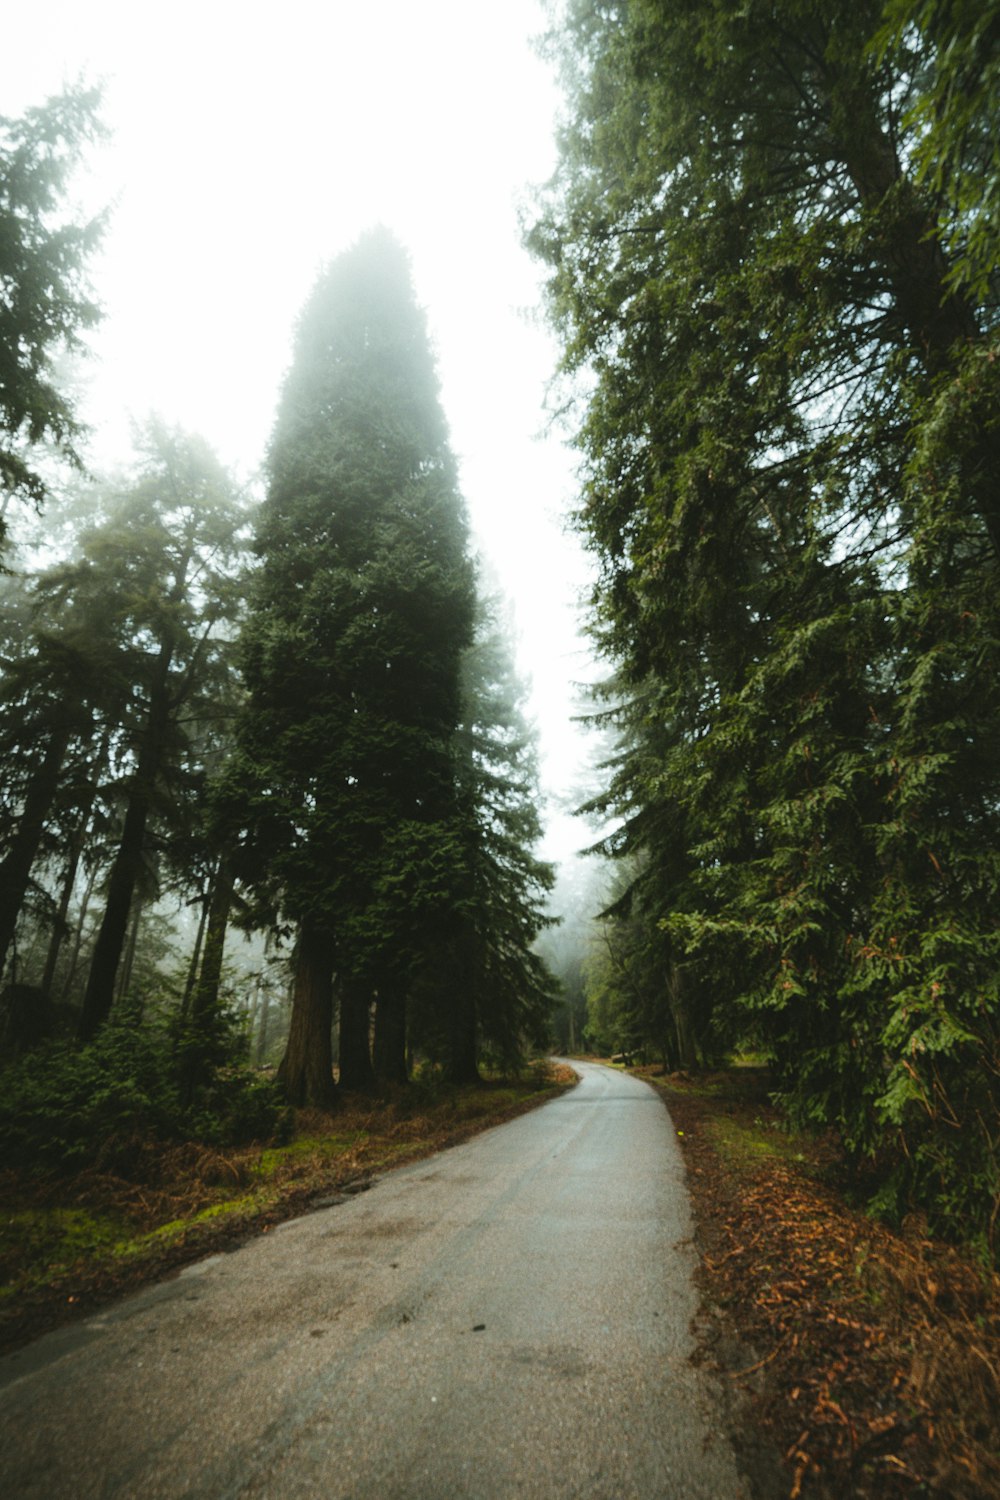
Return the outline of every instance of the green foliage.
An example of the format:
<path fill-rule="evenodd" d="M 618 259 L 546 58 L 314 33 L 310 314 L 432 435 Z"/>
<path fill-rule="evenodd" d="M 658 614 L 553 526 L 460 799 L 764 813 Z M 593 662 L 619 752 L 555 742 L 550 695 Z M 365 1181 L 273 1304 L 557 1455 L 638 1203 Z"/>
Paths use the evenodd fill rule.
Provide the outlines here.
<path fill-rule="evenodd" d="M 390 1082 L 405 1078 L 405 1010 L 413 1020 L 412 1038 L 464 1079 L 475 1075 L 477 1041 L 513 1063 L 545 1030 L 552 986 L 530 945 L 545 921 L 540 908 L 551 875 L 530 853 L 539 833 L 533 753 L 508 663 L 494 641 L 474 640 L 475 588 L 464 510 L 440 404 L 432 354 L 403 251 L 384 231 L 374 231 L 327 268 L 304 309 L 269 457 L 269 489 L 256 537 L 261 563 L 242 649 L 249 702 L 220 796 L 239 846 L 238 872 L 256 902 L 250 919 L 298 928 L 296 1008 L 285 1065 L 295 1097 L 329 1092 L 325 1057 L 307 1086 L 301 1075 L 326 1042 L 329 975 L 335 969 L 341 994 L 341 1070 L 352 1088 L 368 1085 L 368 1003 L 377 995 L 374 1066 Z M 311 1041 L 299 1045 L 295 1016 L 315 1018 Z M 348 1047 L 350 1015 L 362 1015 Z"/>
<path fill-rule="evenodd" d="M 183 1097 L 176 1042 L 165 1029 L 143 1028 L 128 1024 L 107 1026 L 90 1046 L 78 1049 L 61 1043 L 36 1052 L 0 1073 L 0 1150 L 9 1165 L 28 1170 L 76 1170 L 92 1165 L 101 1170 L 124 1174 L 154 1144 L 194 1138 L 221 1145 L 279 1137 L 288 1129 L 286 1114 L 273 1083 L 240 1066 L 220 1047 L 217 1065 L 205 1086 L 190 1100 Z"/>
<path fill-rule="evenodd" d="M 995 0 L 890 0 L 885 9 L 885 26 L 875 39 L 879 51 L 918 45 L 924 64 L 920 86 L 910 104 L 908 122 L 915 134 L 914 156 L 920 180 L 928 186 L 942 205 L 939 222 L 950 256 L 949 283 L 984 303 L 990 296 L 997 275 L 996 247 L 1000 230 L 1000 148 L 995 127 L 996 102 L 1000 88 L 1000 8 Z"/>
<path fill-rule="evenodd" d="M 603 7 L 576 0 L 551 44 L 562 61 L 571 103 L 559 167 L 528 240 L 548 265 L 551 315 L 564 340 L 563 372 L 583 391 L 577 438 L 585 460 L 579 526 L 601 565 L 593 602 L 594 634 L 615 666 L 603 719 L 619 727 L 621 751 L 594 810 L 617 823 L 604 847 L 628 863 L 593 996 L 606 1037 L 650 1036 L 682 983 L 699 1049 L 748 1040 L 766 1049 L 793 1119 L 837 1132 L 855 1159 L 875 1157 L 897 1196 L 984 1235 L 997 1218 L 1000 1123 L 996 914 L 1000 746 L 997 699 L 1000 460 L 997 413 L 995 6 L 759 3 L 632 0 Z"/>
<path fill-rule="evenodd" d="M 262 915 L 323 923 L 339 934 L 339 965 L 356 973 L 370 972 L 378 952 L 396 950 L 405 966 L 411 955 L 415 929 L 446 893 L 450 843 L 451 784 L 450 737 L 458 716 L 458 663 L 471 629 L 472 583 L 464 516 L 423 318 L 415 303 L 406 256 L 389 235 L 376 230 L 332 264 L 320 279 L 300 319 L 294 360 L 282 398 L 269 457 L 270 484 L 255 543 L 262 559 L 241 650 L 250 702 L 226 781 L 235 824 L 243 831 L 243 880 L 256 894 Z"/>
<path fill-rule="evenodd" d="M 81 333 L 97 323 L 100 311 L 84 285 L 84 265 L 101 238 L 102 220 L 79 224 L 62 219 L 69 181 L 84 146 L 99 134 L 99 92 L 75 86 L 15 119 L 0 116 L 0 491 L 40 504 L 47 488 L 27 445 L 49 440 L 61 455 L 75 462 L 79 429 L 70 402 L 53 381 L 53 359 L 63 351 L 82 348 Z M 6 532 L 0 517 L 0 547 Z"/>

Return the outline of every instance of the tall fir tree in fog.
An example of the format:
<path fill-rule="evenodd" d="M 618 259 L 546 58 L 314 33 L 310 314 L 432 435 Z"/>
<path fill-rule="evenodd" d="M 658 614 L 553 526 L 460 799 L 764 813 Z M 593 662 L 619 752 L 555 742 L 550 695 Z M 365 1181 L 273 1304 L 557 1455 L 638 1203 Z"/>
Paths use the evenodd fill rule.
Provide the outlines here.
<path fill-rule="evenodd" d="M 54 379 L 54 363 L 60 354 L 82 348 L 82 334 L 97 323 L 101 312 L 85 281 L 86 261 L 100 242 L 104 221 L 73 222 L 66 212 L 67 188 L 84 146 L 99 134 L 99 91 L 75 86 L 15 119 L 0 116 L 0 551 L 4 547 L 6 503 L 11 496 L 40 505 L 47 487 L 31 446 L 47 441 L 62 457 L 76 463 L 80 427 L 71 402 Z"/>
<path fill-rule="evenodd" d="M 200 791 L 204 730 L 227 691 L 231 669 L 232 628 L 242 605 L 233 565 L 241 550 L 240 532 L 245 516 L 232 481 L 202 439 L 151 422 L 140 437 L 141 457 L 133 483 L 110 504 L 108 517 L 83 540 L 80 560 L 68 566 L 62 583 L 66 591 L 102 589 L 108 619 L 120 639 L 120 672 L 126 674 L 130 689 L 121 722 L 115 726 L 113 749 L 117 778 L 112 791 L 120 817 L 116 845 L 107 878 L 104 909 L 91 960 L 80 1025 L 81 1038 L 88 1041 L 110 1015 L 128 928 L 144 872 L 156 870 L 151 848 L 154 824 L 166 829 L 189 816 L 188 805 Z"/>
<path fill-rule="evenodd" d="M 466 525 L 424 318 L 416 303 L 406 254 L 387 232 L 376 229 L 333 262 L 320 278 L 299 320 L 293 363 L 283 391 L 268 461 L 269 483 L 257 534 L 260 569 L 242 652 L 249 702 L 227 788 L 244 822 L 243 876 L 263 918 L 295 930 L 292 1024 L 280 1076 L 293 1103 L 332 1103 L 331 1032 L 334 972 L 341 1004 L 341 1083 L 363 1086 L 373 1071 L 386 1081 L 404 1081 L 407 995 L 426 953 L 427 924 L 450 903 L 458 838 L 451 741 L 460 715 L 459 666 L 472 629 L 474 591 Z M 374 1057 L 368 1055 L 369 1009 L 377 996 Z"/>

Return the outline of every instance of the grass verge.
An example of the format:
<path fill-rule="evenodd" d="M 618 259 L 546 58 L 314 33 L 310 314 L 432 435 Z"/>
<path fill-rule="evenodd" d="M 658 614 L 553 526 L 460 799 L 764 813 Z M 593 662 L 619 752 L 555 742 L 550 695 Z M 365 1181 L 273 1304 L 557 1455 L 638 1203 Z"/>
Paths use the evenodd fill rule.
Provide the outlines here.
<path fill-rule="evenodd" d="M 0 1352 L 15 1348 L 47 1330 L 207 1254 L 228 1249 L 283 1220 L 367 1188 L 379 1173 L 455 1144 L 543 1103 L 577 1082 L 572 1069 L 539 1062 L 517 1080 L 489 1080 L 478 1086 L 451 1090 L 412 1087 L 384 1100 L 348 1099 L 334 1116 L 299 1110 L 292 1139 L 286 1146 L 255 1145 L 219 1150 L 194 1141 L 163 1148 L 137 1138 L 128 1175 L 113 1175 L 93 1168 L 67 1173 L 0 1172 Z"/>

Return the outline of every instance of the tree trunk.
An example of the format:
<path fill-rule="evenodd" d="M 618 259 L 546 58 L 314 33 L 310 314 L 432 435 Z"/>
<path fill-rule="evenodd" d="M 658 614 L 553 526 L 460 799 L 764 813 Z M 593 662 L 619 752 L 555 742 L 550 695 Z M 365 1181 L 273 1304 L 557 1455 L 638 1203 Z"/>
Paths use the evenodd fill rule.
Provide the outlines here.
<path fill-rule="evenodd" d="M 173 647 L 169 639 L 161 648 L 150 696 L 150 708 L 139 751 L 138 762 L 129 795 L 122 837 L 112 868 L 105 910 L 91 962 L 80 1023 L 79 1038 L 84 1042 L 91 1040 L 111 1012 L 117 975 L 125 940 L 133 897 L 141 873 L 146 827 L 154 789 L 163 756 L 170 711 L 168 686 Z"/>
<path fill-rule="evenodd" d="M 49 739 L 42 760 L 29 785 L 23 811 L 8 853 L 0 864 L 0 973 L 2 973 L 30 879 L 30 875 L 56 791 L 61 770 L 70 738 L 70 728 L 66 726 L 56 731 Z"/>
<path fill-rule="evenodd" d="M 116 1005 L 121 1006 L 124 1001 L 130 986 L 134 965 L 142 914 L 142 902 L 133 897 L 123 959 L 118 978 L 115 1001 Z M 129 1010 L 130 1018 L 138 1022 L 142 1020 L 143 1006 L 141 1001 Z"/>
<path fill-rule="evenodd" d="M 336 1098 L 332 1067 L 333 953 L 331 935 L 308 920 L 300 928 L 293 987 L 291 1024 L 285 1053 L 276 1076 L 292 1106 L 333 1110 Z"/>
<path fill-rule="evenodd" d="M 82 837 L 77 834 L 62 883 L 59 905 L 55 917 L 48 947 L 41 988 L 46 997 L 51 995 L 62 945 L 68 935 L 68 911 L 76 881 L 82 852 Z"/>
<path fill-rule="evenodd" d="M 224 856 L 218 864 L 203 906 L 207 917 L 199 977 L 190 997 L 190 1009 L 181 1028 L 182 1048 L 181 1079 L 184 1096 L 190 1102 L 199 1088 L 209 1083 L 217 1066 L 224 1055 L 219 1027 L 219 993 L 228 920 L 235 882 L 234 871 Z"/>
<path fill-rule="evenodd" d="M 670 968 L 669 985 L 670 1008 L 673 1017 L 677 1040 L 677 1054 L 680 1066 L 686 1069 L 695 1069 L 698 1065 L 697 1051 L 692 1033 L 684 991 L 682 966 L 672 962 Z"/>
<path fill-rule="evenodd" d="M 269 1039 L 270 995 L 268 988 L 258 982 L 259 998 L 259 1006 L 258 1031 L 256 1043 L 255 1061 L 258 1066 L 262 1066 L 266 1060 L 267 1047 Z"/>
<path fill-rule="evenodd" d="M 77 970 L 82 946 L 86 921 L 97 877 L 95 869 L 88 876 L 82 897 L 75 930 L 71 957 L 61 989 L 60 1000 L 62 1004 L 71 1004 L 70 995 Z"/>
<path fill-rule="evenodd" d="M 219 993 L 229 916 L 235 883 L 235 874 L 229 861 L 224 857 L 220 861 L 214 877 L 207 906 L 208 918 L 199 978 L 191 998 L 191 1019 L 196 1028 L 218 1011 Z"/>
<path fill-rule="evenodd" d="M 379 1083 L 394 1085 L 405 1085 L 408 1081 L 406 1058 L 406 1004 L 404 995 L 392 986 L 379 989 L 376 1006 L 373 1060 L 375 1076 Z"/>
<path fill-rule="evenodd" d="M 369 987 L 362 981 L 345 979 L 340 990 L 339 1062 L 339 1082 L 342 1089 L 353 1092 L 370 1092 L 374 1086 L 375 1079 L 372 1065 L 370 1039 L 371 1000 Z"/>
<path fill-rule="evenodd" d="M 208 919 L 210 900 L 210 887 L 202 891 L 200 899 L 200 912 L 197 930 L 187 974 L 180 1010 L 181 1019 L 186 1021 L 190 1013 L 192 995 L 196 984 L 201 963 L 202 948 Z"/>
<path fill-rule="evenodd" d="M 445 1072 L 446 1081 L 456 1085 L 467 1085 L 481 1082 L 478 1068 L 477 1019 L 472 986 L 467 979 L 462 979 L 462 996 L 452 1003 L 448 1056 Z"/>
<path fill-rule="evenodd" d="M 112 869 L 105 909 L 91 961 L 80 1024 L 79 1037 L 84 1042 L 91 1040 L 110 1014 L 113 1003 L 115 984 L 126 936 L 133 896 L 140 873 L 149 799 L 138 792 L 129 800 L 122 837 Z"/>
<path fill-rule="evenodd" d="M 83 854 L 91 828 L 91 821 L 100 779 L 107 765 L 109 737 L 106 732 L 93 759 L 88 798 L 81 810 L 72 841 L 69 860 L 63 882 L 59 905 L 51 935 L 41 987 L 46 996 L 51 995 L 62 946 L 69 933 L 68 914 Z"/>

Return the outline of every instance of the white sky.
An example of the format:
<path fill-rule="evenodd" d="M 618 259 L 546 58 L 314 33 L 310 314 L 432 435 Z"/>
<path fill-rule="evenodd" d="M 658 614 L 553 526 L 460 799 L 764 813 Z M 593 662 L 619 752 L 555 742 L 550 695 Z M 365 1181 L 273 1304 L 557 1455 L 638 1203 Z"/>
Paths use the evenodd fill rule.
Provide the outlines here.
<path fill-rule="evenodd" d="M 558 434 L 545 435 L 544 393 L 558 353 L 548 334 L 528 316 L 538 305 L 541 270 L 521 248 L 517 208 L 554 167 L 555 82 L 530 45 L 545 24 L 539 0 L 508 0 L 489 6 L 466 0 L 286 0 L 254 6 L 229 0 L 177 0 L 161 8 L 131 0 L 37 0 L 6 17 L 0 64 L 0 113 L 15 116 L 77 78 L 105 83 L 104 119 L 114 134 L 79 185 L 92 205 L 114 204 L 111 226 L 92 278 L 107 317 L 95 339 L 83 414 L 96 428 L 90 456 L 97 466 L 129 459 L 129 419 L 153 411 L 205 436 L 223 460 L 246 477 L 263 457 L 296 317 L 321 267 L 376 221 L 388 225 L 411 252 L 417 289 L 437 347 L 445 407 L 478 542 L 515 605 L 520 669 L 534 682 L 530 708 L 541 732 L 543 781 L 549 795 L 547 855 L 559 858 L 587 841 L 587 829 L 552 805 L 560 797 L 573 802 L 591 746 L 568 723 L 578 706 L 573 682 L 593 673 L 576 631 L 587 566 L 562 520 L 574 502 L 573 459 Z"/>

